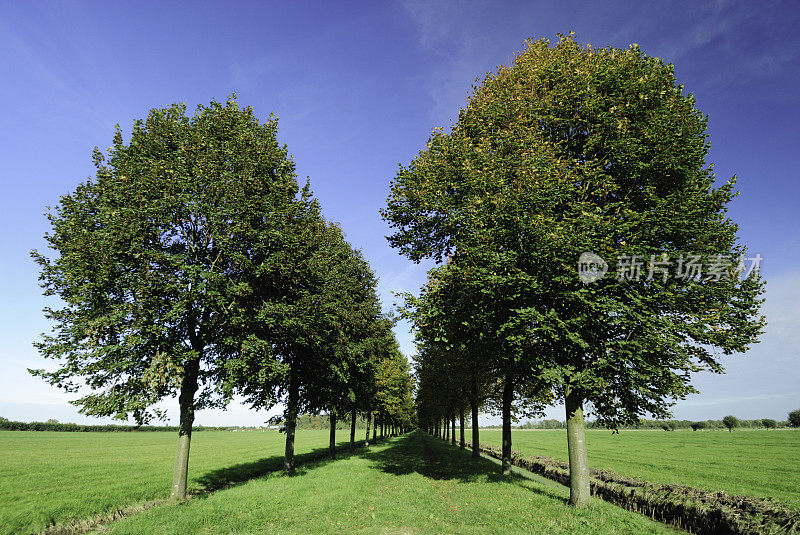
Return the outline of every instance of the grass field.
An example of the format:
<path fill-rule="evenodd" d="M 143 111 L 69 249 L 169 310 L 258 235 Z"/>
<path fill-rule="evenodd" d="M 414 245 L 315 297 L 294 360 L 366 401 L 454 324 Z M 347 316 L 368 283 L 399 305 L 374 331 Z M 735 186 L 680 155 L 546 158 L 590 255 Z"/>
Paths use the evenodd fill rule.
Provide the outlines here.
<path fill-rule="evenodd" d="M 108 525 L 112 534 L 255 533 L 530 533 L 537 534 L 596 533 L 609 534 L 632 533 L 669 533 L 667 527 L 600 501 L 595 501 L 587 510 L 577 511 L 566 504 L 567 493 L 514 476 L 500 477 L 496 465 L 484 459 L 473 460 L 466 454 L 419 432 L 414 432 L 334 462 L 320 461 L 303 466 L 295 477 L 276 473 L 181 504 L 160 506 Z"/>
<path fill-rule="evenodd" d="M 497 475 L 497 466 L 486 460 L 477 462 L 432 438 L 415 433 L 334 462 L 305 462 L 295 478 L 274 471 L 281 468 L 284 436 L 273 431 L 231 432 L 203 431 L 193 436 L 190 466 L 190 486 L 196 496 L 186 504 L 158 506 L 110 524 L 108 528 L 120 533 L 175 532 L 382 532 L 516 532 L 524 530 L 536 533 L 601 533 L 664 532 L 665 528 L 603 502 L 594 503 L 586 513 L 568 508 L 564 489 Z M 168 497 L 176 439 L 175 433 L 94 433 L 0 432 L 0 534 L 37 532 L 48 525 L 89 518 L 119 508 Z M 773 497 L 795 506 L 800 505 L 800 430 L 752 431 L 623 431 L 618 435 L 591 429 L 587 434 L 591 465 L 647 480 L 685 484 L 712 490 Z M 565 431 L 514 431 L 514 450 L 566 459 Z M 296 446 L 302 463 L 304 454 L 327 449 L 328 431 L 299 431 Z M 500 431 L 482 429 L 481 442 L 499 443 Z M 340 431 L 339 439 L 344 442 L 348 432 Z"/>
<path fill-rule="evenodd" d="M 620 474 L 654 482 L 682 484 L 713 491 L 775 498 L 794 507 L 800 507 L 800 429 L 777 430 L 695 431 L 683 430 L 668 432 L 661 430 L 622 430 L 618 435 L 606 430 L 587 430 L 587 442 L 590 467 L 610 469 Z M 544 455 L 567 461 L 566 430 L 514 430 L 512 434 L 512 449 L 525 454 Z M 481 430 L 480 442 L 501 445 L 501 430 Z"/>
<path fill-rule="evenodd" d="M 163 432 L 133 433 L 92 433 L 0 431 L 0 534 L 36 532 L 49 524 L 85 518 L 126 506 L 169 496 L 174 458 L 178 434 Z M 229 432 L 225 431 L 204 431 L 193 434 L 190 455 L 190 488 L 195 491 L 205 489 L 211 490 L 282 466 L 285 435 L 272 431 Z M 328 431 L 299 431 L 295 451 L 300 454 L 327 447 L 329 438 Z M 350 435 L 344 429 L 336 437 L 343 441 Z"/>

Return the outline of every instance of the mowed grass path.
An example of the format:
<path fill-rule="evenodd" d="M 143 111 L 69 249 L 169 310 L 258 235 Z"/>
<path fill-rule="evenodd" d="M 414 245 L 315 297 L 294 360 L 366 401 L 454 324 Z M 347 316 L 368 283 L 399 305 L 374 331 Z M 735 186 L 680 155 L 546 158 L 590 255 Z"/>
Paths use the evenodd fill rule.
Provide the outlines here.
<path fill-rule="evenodd" d="M 618 435 L 606 430 L 587 430 L 587 443 L 590 467 L 610 469 L 620 474 L 653 482 L 681 484 L 714 491 L 774 498 L 796 507 L 800 507 L 800 429 L 762 430 L 740 430 L 730 432 L 721 430 L 705 431 L 678 430 L 673 432 L 658 430 L 621 430 Z M 514 430 L 512 434 L 512 449 L 524 454 L 551 456 L 564 461 L 568 460 L 566 430 Z M 501 430 L 482 430 L 480 436 L 481 443 L 501 445 Z"/>
<path fill-rule="evenodd" d="M 177 436 L 174 432 L 112 433 L 0 431 L 0 534 L 36 532 L 50 524 L 83 519 L 142 502 L 169 497 Z M 190 488 L 194 491 L 219 488 L 233 481 L 242 480 L 282 466 L 285 435 L 272 431 L 201 431 L 193 434 L 190 455 Z M 301 431 L 297 433 L 296 452 L 300 454 L 327 447 L 329 438 L 328 431 Z M 350 434 L 342 429 L 336 437 L 343 442 Z"/>
<path fill-rule="evenodd" d="M 105 527 L 113 534 L 255 533 L 484 533 L 581 534 L 668 533 L 669 529 L 644 517 L 596 500 L 585 510 L 576 510 L 567 505 L 567 491 L 540 485 L 516 476 L 502 477 L 494 463 L 484 459 L 472 460 L 469 455 L 420 432 L 414 432 L 334 461 L 314 462 L 301 466 L 294 477 L 276 473 L 193 499 L 186 503 L 160 506 L 120 520 Z"/>

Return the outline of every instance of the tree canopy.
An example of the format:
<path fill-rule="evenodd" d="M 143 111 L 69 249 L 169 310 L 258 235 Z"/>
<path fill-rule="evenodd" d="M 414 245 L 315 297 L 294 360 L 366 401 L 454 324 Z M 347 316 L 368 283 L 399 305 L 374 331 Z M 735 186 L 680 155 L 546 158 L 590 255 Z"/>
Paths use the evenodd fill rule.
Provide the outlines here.
<path fill-rule="evenodd" d="M 510 66 L 500 67 L 476 87 L 451 130 L 435 129 L 423 151 L 396 174 L 383 216 L 395 230 L 388 241 L 411 260 L 455 258 L 455 264 L 479 279 L 474 285 L 493 297 L 491 306 L 501 328 L 488 328 L 499 345 L 514 349 L 530 374 L 566 403 L 574 503 L 585 504 L 588 494 L 585 444 L 583 437 L 583 405 L 587 401 L 599 422 L 612 427 L 633 421 L 648 413 L 663 419 L 674 401 L 692 392 L 691 373 L 703 370 L 723 372 L 717 355 L 745 351 L 763 330 L 764 318 L 759 315 L 763 282 L 757 273 L 740 277 L 747 250 L 737 241 L 737 225 L 726 217 L 727 206 L 735 194 L 735 176 L 719 185 L 708 162 L 707 119 L 675 78 L 673 65 L 646 55 L 636 44 L 625 50 L 580 45 L 570 34 L 553 45 L 547 40 L 529 41 Z M 615 266 L 617 271 L 589 281 L 576 269 L 583 254 Z M 477 311 L 487 303 L 475 301 Z"/>
<path fill-rule="evenodd" d="M 41 269 L 40 281 L 46 295 L 60 298 L 61 306 L 44 309 L 55 328 L 36 344 L 43 357 L 57 361 L 55 370 L 30 370 L 50 383 L 82 396 L 74 402 L 84 414 L 136 420 L 137 425 L 165 415 L 156 408 L 160 401 L 177 395 L 180 408 L 179 444 L 173 480 L 172 496 L 185 499 L 191 433 L 196 409 L 225 406 L 234 394 L 242 394 L 256 408 L 267 408 L 282 400 L 295 418 L 300 409 L 311 413 L 355 403 L 358 391 L 370 392 L 360 403 L 377 403 L 378 381 L 384 381 L 386 402 L 395 411 L 396 398 L 409 399 L 411 386 L 407 368 L 385 378 L 378 372 L 380 359 L 397 359 L 398 352 L 390 326 L 382 315 L 375 290 L 376 278 L 362 255 L 348 244 L 339 226 L 324 219 L 308 184 L 300 190 L 287 148 L 277 142 L 277 120 L 273 115 L 262 124 L 250 108 L 241 108 L 233 96 L 224 103 L 213 101 L 188 118 L 184 104 L 151 110 L 146 119 L 135 121 L 127 144 L 118 126 L 109 152 L 93 151 L 96 176 L 86 180 L 47 213 L 52 230 L 45 237 L 53 256 L 35 251 L 31 254 Z M 293 464 L 287 439 L 287 463 Z"/>

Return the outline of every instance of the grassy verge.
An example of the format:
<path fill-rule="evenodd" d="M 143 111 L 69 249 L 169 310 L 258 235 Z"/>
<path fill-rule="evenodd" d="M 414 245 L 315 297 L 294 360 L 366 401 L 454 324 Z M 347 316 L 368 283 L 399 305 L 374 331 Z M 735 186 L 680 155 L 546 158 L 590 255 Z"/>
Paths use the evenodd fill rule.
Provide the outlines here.
<path fill-rule="evenodd" d="M 647 482 L 620 475 L 612 471 L 590 469 L 590 483 L 592 495 L 629 510 L 644 514 L 653 519 L 696 533 L 723 533 L 733 535 L 761 535 L 767 533 L 800 533 L 800 510 L 758 497 L 746 497 L 702 490 L 687 486 Z M 571 481 L 568 463 L 544 456 L 524 456 L 512 450 L 511 464 L 566 486 Z M 481 444 L 480 451 L 496 460 L 502 458 L 502 450 L 496 446 Z"/>
<path fill-rule="evenodd" d="M 731 433 L 724 431 L 700 431 L 622 430 L 618 435 L 606 430 L 586 430 L 590 466 L 600 469 L 609 469 L 626 476 L 657 483 L 686 485 L 706 490 L 771 498 L 795 507 L 800 507 L 800 429 L 794 430 L 738 430 Z M 512 431 L 513 449 L 527 455 L 543 455 L 567 461 L 566 434 L 564 430 Z M 481 430 L 481 443 L 501 445 L 501 433 L 497 430 Z"/>
<path fill-rule="evenodd" d="M 177 436 L 172 433 L 74 433 L 7 431 L 0 433 L 0 534 L 37 532 L 51 525 L 112 513 L 121 508 L 165 498 L 169 495 Z M 205 431 L 193 435 L 190 462 L 190 488 L 195 493 L 214 490 L 281 467 L 285 435 L 273 431 L 229 432 Z M 299 431 L 295 450 L 300 454 L 326 449 L 328 442 L 328 431 Z M 350 433 L 343 429 L 336 437 L 344 442 Z"/>
<path fill-rule="evenodd" d="M 237 486 L 202 496 L 180 505 L 170 504 L 152 509 L 107 526 L 114 533 L 370 533 L 521 533 L 548 534 L 571 533 L 668 533 L 669 529 L 640 516 L 596 500 L 585 510 L 576 510 L 567 505 L 564 491 L 513 476 L 498 476 L 496 465 L 485 459 L 473 460 L 466 454 L 416 432 L 333 461 L 318 461 L 301 466 L 296 476 L 274 473 Z"/>

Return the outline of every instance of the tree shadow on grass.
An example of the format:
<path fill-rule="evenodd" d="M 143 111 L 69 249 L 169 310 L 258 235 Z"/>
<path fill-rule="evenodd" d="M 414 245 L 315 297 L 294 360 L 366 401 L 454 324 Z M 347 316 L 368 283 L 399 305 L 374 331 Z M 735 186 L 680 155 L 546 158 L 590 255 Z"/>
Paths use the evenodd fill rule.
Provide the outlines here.
<path fill-rule="evenodd" d="M 398 438 L 389 447 L 361 452 L 361 456 L 373 462 L 376 468 L 386 473 L 397 475 L 405 475 L 417 472 L 425 477 L 437 480 L 456 480 L 463 483 L 476 482 L 517 484 L 537 493 L 567 503 L 568 499 L 556 490 L 536 484 L 518 474 L 503 475 L 498 465 L 485 458 L 473 458 L 468 450 L 464 451 L 433 438 L 418 430 Z"/>
<path fill-rule="evenodd" d="M 238 464 L 210 471 L 202 475 L 195 480 L 199 487 L 191 493 L 194 497 L 202 497 L 221 489 L 243 484 L 251 480 L 283 471 L 284 455 L 276 455 L 250 462 Z M 319 467 L 333 461 L 347 458 L 355 455 L 359 455 L 364 446 L 364 441 L 357 441 L 355 451 L 350 452 L 347 444 L 337 445 L 336 457 L 332 459 L 329 455 L 329 447 L 317 448 L 308 452 L 295 455 L 295 471 L 287 476 L 293 477 L 303 475 L 311 469 Z"/>

